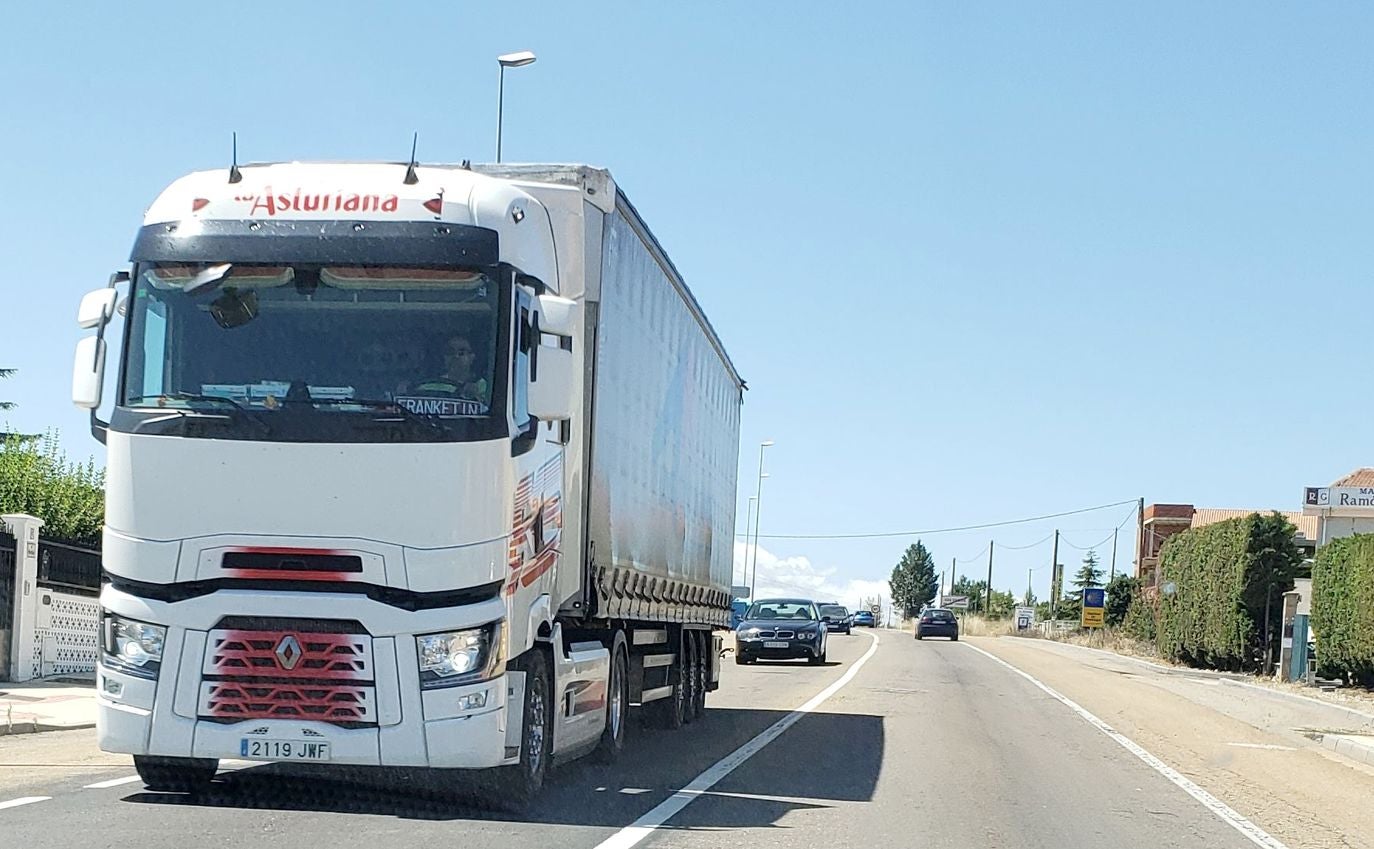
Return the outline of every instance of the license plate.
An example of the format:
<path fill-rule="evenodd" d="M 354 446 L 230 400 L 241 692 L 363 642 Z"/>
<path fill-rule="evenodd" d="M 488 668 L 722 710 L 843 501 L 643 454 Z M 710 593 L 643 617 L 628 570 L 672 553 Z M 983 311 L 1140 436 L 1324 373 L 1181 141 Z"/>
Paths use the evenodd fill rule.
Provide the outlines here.
<path fill-rule="evenodd" d="M 775 649 L 784 649 L 789 648 L 789 643 L 784 641 L 767 641 L 763 643 L 764 648 Z"/>
<path fill-rule="evenodd" d="M 330 756 L 329 742 L 269 739 L 251 739 L 241 739 L 240 757 L 270 760 L 303 761 L 328 761 Z"/>

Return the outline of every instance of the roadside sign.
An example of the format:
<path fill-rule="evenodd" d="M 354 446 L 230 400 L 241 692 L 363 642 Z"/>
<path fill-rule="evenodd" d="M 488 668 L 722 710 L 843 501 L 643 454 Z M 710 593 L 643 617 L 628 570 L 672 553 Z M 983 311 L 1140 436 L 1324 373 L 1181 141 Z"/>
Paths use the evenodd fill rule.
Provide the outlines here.
<path fill-rule="evenodd" d="M 1085 588 L 1083 591 L 1081 621 L 1080 625 L 1084 628 L 1103 628 L 1105 623 L 1105 590 L 1101 588 Z"/>
<path fill-rule="evenodd" d="M 969 596 L 963 596 L 949 595 L 951 596 L 944 596 L 942 600 L 943 607 L 951 609 L 967 609 L 969 606 Z"/>
<path fill-rule="evenodd" d="M 1027 606 L 1018 606 L 1015 610 L 1015 620 L 1017 630 L 1027 630 L 1031 628 L 1034 622 L 1034 608 Z"/>

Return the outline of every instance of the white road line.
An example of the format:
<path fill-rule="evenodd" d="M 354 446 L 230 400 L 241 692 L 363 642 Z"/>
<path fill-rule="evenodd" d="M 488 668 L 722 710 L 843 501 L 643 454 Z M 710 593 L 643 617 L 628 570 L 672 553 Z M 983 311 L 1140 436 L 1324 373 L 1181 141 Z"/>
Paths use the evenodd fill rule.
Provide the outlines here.
<path fill-rule="evenodd" d="M 1268 750 L 1285 751 L 1296 751 L 1296 747 L 1274 744 L 1236 742 L 1229 742 L 1229 746 L 1242 748 Z"/>
<path fill-rule="evenodd" d="M 140 781 L 141 777 L 137 775 L 103 781 L 87 785 L 82 789 L 103 789 Z"/>
<path fill-rule="evenodd" d="M 0 809 L 12 808 L 34 803 L 51 800 L 51 796 L 35 796 L 33 797 L 22 797 L 2 802 L 0 802 Z"/>
<path fill-rule="evenodd" d="M 852 680 L 858 672 L 875 653 L 879 644 L 877 633 L 868 633 L 872 643 L 868 650 L 838 679 L 819 693 L 697 776 L 691 782 L 632 823 L 596 846 L 595 849 L 629 849 L 639 843 L 721 780 L 764 748 L 807 714 L 813 711 Z"/>
<path fill-rule="evenodd" d="M 1029 674 L 987 651 L 965 642 L 964 645 L 1021 676 L 1056 700 L 1067 706 L 1085 720 L 1191 796 L 1255 844 L 1266 849 L 1287 849 L 1286 845 L 1131 740 L 1087 710 Z"/>

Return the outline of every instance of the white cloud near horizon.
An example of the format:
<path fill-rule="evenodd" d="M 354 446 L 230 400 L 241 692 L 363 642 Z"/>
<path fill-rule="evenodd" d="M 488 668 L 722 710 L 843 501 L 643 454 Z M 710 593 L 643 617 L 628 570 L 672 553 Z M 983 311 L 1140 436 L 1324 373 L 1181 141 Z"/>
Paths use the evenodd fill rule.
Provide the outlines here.
<path fill-rule="evenodd" d="M 886 580 L 845 579 L 838 576 L 833 568 L 818 568 L 805 556 L 780 557 L 760 546 L 757 552 L 757 574 L 756 597 L 779 596 L 804 596 L 819 602 L 837 602 L 853 609 L 865 598 L 882 597 L 885 607 L 891 602 L 890 586 Z M 737 541 L 734 550 L 734 573 L 738 584 L 746 584 L 746 554 L 753 556 L 753 547 Z"/>

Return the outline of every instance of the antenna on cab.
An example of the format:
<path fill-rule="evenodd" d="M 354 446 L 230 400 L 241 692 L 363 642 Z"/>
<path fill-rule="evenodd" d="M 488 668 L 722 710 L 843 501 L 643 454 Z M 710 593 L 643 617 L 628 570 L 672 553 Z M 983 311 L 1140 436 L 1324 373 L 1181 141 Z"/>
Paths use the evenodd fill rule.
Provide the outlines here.
<path fill-rule="evenodd" d="M 416 152 L 418 141 L 418 132 L 416 131 L 413 136 L 411 154 L 404 181 L 405 185 L 413 185 L 418 183 L 418 176 L 416 170 Z"/>
<path fill-rule="evenodd" d="M 231 165 L 228 182 L 233 185 L 242 181 L 242 175 L 237 163 L 237 135 L 235 131 L 232 135 L 232 142 Z"/>

